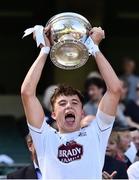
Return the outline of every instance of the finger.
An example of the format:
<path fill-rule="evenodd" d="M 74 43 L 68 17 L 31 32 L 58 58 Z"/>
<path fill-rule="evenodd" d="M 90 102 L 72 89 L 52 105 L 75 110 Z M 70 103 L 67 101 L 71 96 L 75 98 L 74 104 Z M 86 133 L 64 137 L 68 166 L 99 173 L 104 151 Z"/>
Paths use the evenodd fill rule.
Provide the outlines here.
<path fill-rule="evenodd" d="M 98 27 L 93 27 L 89 32 L 91 34 L 98 29 L 96 28 Z"/>
<path fill-rule="evenodd" d="M 103 39 L 105 39 L 105 31 L 103 29 Z"/>
<path fill-rule="evenodd" d="M 104 170 L 103 175 L 107 178 L 111 178 L 111 175 L 105 171 Z"/>
<path fill-rule="evenodd" d="M 96 31 L 98 28 L 99 27 L 94 27 L 90 30 L 92 30 L 92 32 Z"/>
<path fill-rule="evenodd" d="M 89 34 L 93 34 L 95 32 L 99 33 L 104 34 L 104 29 L 103 31 L 101 27 L 96 27 L 92 28 L 89 32 Z"/>
<path fill-rule="evenodd" d="M 106 174 L 104 173 L 102 173 L 102 177 L 103 179 L 107 179 L 108 178 Z"/>
<path fill-rule="evenodd" d="M 117 171 L 113 171 L 115 172 L 111 172 L 113 173 L 110 175 L 112 179 L 117 173 Z"/>
<path fill-rule="evenodd" d="M 107 176 L 104 174 L 102 174 L 102 177 L 103 179 L 107 179 Z"/>
<path fill-rule="evenodd" d="M 108 176 L 110 176 L 110 174 L 105 171 L 104 170 L 104 174 Z"/>
<path fill-rule="evenodd" d="M 100 27 L 93 27 L 92 30 L 95 31 L 99 31 L 103 29 L 99 26 Z"/>
<path fill-rule="evenodd" d="M 45 32 L 49 31 L 51 27 L 51 25 L 49 23 L 44 29 Z"/>
<path fill-rule="evenodd" d="M 101 30 L 103 29 L 99 26 L 98 29 Z"/>
<path fill-rule="evenodd" d="M 34 31 L 33 34 L 33 39 L 36 40 L 36 37 Z"/>

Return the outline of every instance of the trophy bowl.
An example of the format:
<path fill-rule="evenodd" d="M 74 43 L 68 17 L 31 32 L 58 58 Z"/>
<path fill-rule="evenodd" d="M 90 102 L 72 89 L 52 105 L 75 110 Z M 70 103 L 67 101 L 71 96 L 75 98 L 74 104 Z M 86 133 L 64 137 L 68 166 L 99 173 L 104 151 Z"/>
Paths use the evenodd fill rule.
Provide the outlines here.
<path fill-rule="evenodd" d="M 46 26 L 50 24 L 50 40 L 52 47 L 50 53 L 50 58 L 54 64 L 58 67 L 63 69 L 70 70 L 78 68 L 84 65 L 88 59 L 89 58 L 89 54 L 88 50 L 84 44 L 89 35 L 89 30 L 91 29 L 91 25 L 86 18 L 79 14 L 71 12 L 64 12 L 66 13 L 61 13 L 54 16 L 47 22 Z"/>

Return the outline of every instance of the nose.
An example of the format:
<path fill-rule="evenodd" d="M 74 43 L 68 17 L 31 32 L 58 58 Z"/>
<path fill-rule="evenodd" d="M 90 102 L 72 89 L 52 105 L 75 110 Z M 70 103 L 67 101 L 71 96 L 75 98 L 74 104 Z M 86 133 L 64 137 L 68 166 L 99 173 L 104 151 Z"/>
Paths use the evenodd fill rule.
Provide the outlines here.
<path fill-rule="evenodd" d="M 66 108 L 71 108 L 72 106 L 73 105 L 69 102 L 67 102 Z"/>
<path fill-rule="evenodd" d="M 109 143 L 106 148 L 108 151 L 109 147 Z"/>

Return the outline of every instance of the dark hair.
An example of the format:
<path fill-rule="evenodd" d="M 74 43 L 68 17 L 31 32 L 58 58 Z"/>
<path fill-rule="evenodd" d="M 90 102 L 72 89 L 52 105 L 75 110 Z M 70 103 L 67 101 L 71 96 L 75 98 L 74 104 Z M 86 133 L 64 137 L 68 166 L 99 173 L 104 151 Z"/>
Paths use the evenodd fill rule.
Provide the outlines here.
<path fill-rule="evenodd" d="M 52 109 L 54 109 L 54 105 L 57 98 L 61 95 L 69 96 L 76 95 L 78 96 L 83 106 L 84 102 L 84 98 L 80 91 L 68 85 L 61 84 L 63 85 L 59 85 L 58 88 L 56 88 L 54 93 L 51 98 L 50 102 L 51 102 Z"/>
<path fill-rule="evenodd" d="M 94 77 L 90 78 L 88 78 L 85 82 L 85 89 L 88 90 L 88 88 L 92 85 L 94 85 L 98 87 L 98 88 L 102 88 L 105 89 L 106 88 L 105 85 L 104 81 L 100 78 Z"/>
<path fill-rule="evenodd" d="M 127 57 L 129 56 L 123 58 L 123 64 L 129 63 L 130 62 L 134 62 L 135 64 L 135 60 L 131 57 Z"/>

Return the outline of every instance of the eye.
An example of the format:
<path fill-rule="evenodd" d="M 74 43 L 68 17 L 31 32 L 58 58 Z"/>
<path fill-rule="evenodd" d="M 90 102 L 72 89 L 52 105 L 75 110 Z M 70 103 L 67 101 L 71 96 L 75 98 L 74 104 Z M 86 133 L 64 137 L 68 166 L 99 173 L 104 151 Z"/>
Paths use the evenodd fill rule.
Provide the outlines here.
<path fill-rule="evenodd" d="M 66 102 L 60 102 L 59 105 L 61 106 L 65 106 L 66 104 Z"/>
<path fill-rule="evenodd" d="M 79 103 L 77 101 L 73 101 L 72 103 L 73 105 L 77 105 Z"/>

